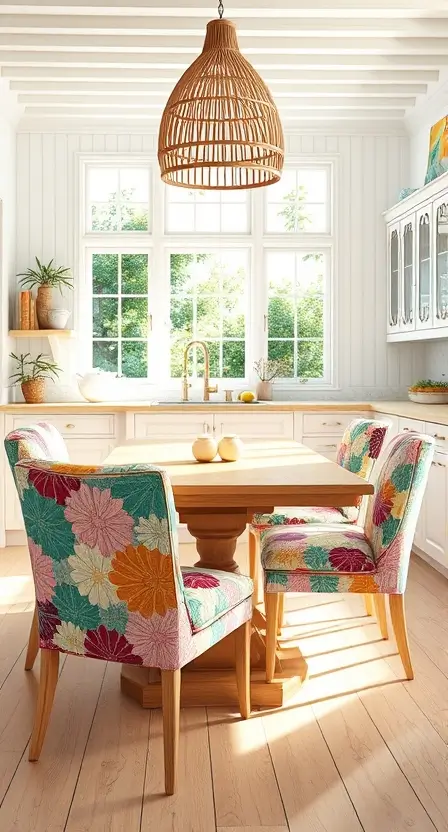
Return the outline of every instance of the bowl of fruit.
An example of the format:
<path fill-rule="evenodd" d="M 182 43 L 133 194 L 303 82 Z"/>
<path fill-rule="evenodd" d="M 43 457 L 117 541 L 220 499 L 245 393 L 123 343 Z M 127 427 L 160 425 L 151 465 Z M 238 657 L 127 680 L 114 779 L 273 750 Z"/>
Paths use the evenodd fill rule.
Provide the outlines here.
<path fill-rule="evenodd" d="M 440 381 L 436 381 L 429 379 L 419 381 L 415 384 L 409 387 L 408 394 L 410 400 L 414 402 L 429 404 L 448 404 L 448 382 Z"/>

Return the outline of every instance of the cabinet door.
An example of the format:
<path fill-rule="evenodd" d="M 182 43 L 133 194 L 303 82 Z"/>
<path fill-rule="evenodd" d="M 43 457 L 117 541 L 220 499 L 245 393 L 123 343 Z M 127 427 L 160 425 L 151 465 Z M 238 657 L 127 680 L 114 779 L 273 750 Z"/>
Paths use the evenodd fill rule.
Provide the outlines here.
<path fill-rule="evenodd" d="M 151 413 L 147 412 L 128 414 L 126 439 L 141 439 L 153 441 L 170 440 L 189 441 L 195 439 L 200 433 L 213 433 L 213 410 L 209 411 L 191 413 L 179 412 Z"/>
<path fill-rule="evenodd" d="M 400 331 L 412 331 L 415 327 L 415 237 L 414 230 L 415 218 L 413 216 L 401 223 L 401 239 L 402 261 L 400 288 L 401 302 Z"/>
<path fill-rule="evenodd" d="M 435 280 L 434 303 L 434 327 L 448 327 L 448 202 L 445 196 L 444 200 L 440 199 L 434 203 L 435 221 Z"/>
<path fill-rule="evenodd" d="M 303 444 L 333 462 L 336 462 L 338 450 L 340 444 L 341 436 L 337 435 L 333 436 L 329 435 L 330 436 L 307 436 L 303 438 Z"/>
<path fill-rule="evenodd" d="M 246 413 L 238 412 L 219 412 L 214 414 L 216 438 L 228 433 L 237 433 L 242 439 L 255 441 L 259 438 L 292 440 L 294 436 L 293 413 L 278 412 L 270 413 L 257 413 L 251 410 Z"/>
<path fill-rule="evenodd" d="M 448 491 L 447 487 L 448 477 L 448 464 L 447 455 L 436 453 L 431 466 L 422 509 L 424 513 L 424 539 L 421 548 L 432 558 L 444 566 L 448 566 L 447 547 L 447 509 Z"/>
<path fill-rule="evenodd" d="M 391 334 L 399 331 L 400 319 L 400 273 L 401 269 L 400 234 L 400 228 L 399 224 L 395 224 L 388 227 L 388 321 L 387 332 Z"/>
<path fill-rule="evenodd" d="M 432 232 L 431 211 L 429 206 L 417 212 L 416 228 L 416 329 L 427 329 L 432 327 L 433 311 L 432 292 L 432 249 L 431 240 Z"/>

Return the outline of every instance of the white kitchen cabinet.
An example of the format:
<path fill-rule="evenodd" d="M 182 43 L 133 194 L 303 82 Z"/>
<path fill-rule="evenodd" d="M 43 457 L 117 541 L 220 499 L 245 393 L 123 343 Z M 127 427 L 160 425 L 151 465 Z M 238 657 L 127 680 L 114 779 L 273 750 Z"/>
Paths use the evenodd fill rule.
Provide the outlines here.
<path fill-rule="evenodd" d="M 314 436 L 304 437 L 303 444 L 330 460 L 336 463 L 338 450 L 340 444 L 341 436 Z"/>
<path fill-rule="evenodd" d="M 448 512 L 448 455 L 436 452 L 431 466 L 420 518 L 416 545 L 437 562 L 448 568 L 448 543 L 447 534 Z"/>
<path fill-rule="evenodd" d="M 213 411 L 186 413 L 186 411 L 157 413 L 144 412 L 126 413 L 126 439 L 139 439 L 149 441 L 192 441 L 201 433 L 213 433 Z"/>
<path fill-rule="evenodd" d="M 217 439 L 223 435 L 231 433 L 237 434 L 244 440 L 270 439 L 289 440 L 294 439 L 294 422 L 293 413 L 284 412 L 258 413 L 252 410 L 245 413 L 240 411 L 226 412 L 219 412 L 214 414 L 214 428 Z"/>
<path fill-rule="evenodd" d="M 387 337 L 388 341 L 426 340 L 448 337 L 448 174 L 444 174 L 396 205 L 385 213 L 387 225 L 388 253 L 387 282 Z"/>

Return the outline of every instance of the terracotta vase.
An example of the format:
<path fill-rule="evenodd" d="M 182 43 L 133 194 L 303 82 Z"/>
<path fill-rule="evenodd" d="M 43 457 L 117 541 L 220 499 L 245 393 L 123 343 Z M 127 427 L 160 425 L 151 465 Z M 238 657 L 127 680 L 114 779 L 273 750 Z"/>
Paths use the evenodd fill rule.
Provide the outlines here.
<path fill-rule="evenodd" d="M 39 286 L 37 294 L 36 305 L 36 311 L 39 324 L 39 328 L 44 329 L 50 328 L 49 325 L 48 314 L 52 304 L 52 291 L 51 287 L 44 285 L 46 286 Z"/>
<path fill-rule="evenodd" d="M 196 460 L 200 462 L 211 462 L 216 456 L 218 448 L 216 441 L 210 434 L 202 434 L 193 442 L 192 449 L 193 454 Z"/>
<path fill-rule="evenodd" d="M 223 461 L 231 462 L 236 461 L 241 457 L 243 450 L 243 441 L 235 434 L 228 434 L 221 438 L 218 444 L 218 453 Z"/>
<path fill-rule="evenodd" d="M 35 404 L 43 403 L 45 399 L 45 391 L 46 383 L 44 378 L 35 378 L 21 384 L 22 392 L 26 403 Z"/>
<path fill-rule="evenodd" d="M 271 381 L 262 381 L 260 380 L 257 385 L 256 389 L 257 399 L 260 401 L 272 401 L 272 390 L 273 386 Z"/>

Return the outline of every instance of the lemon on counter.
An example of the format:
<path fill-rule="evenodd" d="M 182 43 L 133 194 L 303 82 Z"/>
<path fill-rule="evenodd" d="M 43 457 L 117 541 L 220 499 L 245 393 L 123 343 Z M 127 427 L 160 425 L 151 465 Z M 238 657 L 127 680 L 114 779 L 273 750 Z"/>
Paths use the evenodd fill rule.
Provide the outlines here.
<path fill-rule="evenodd" d="M 245 391 L 240 394 L 240 400 L 245 403 L 250 403 L 254 401 L 255 399 L 255 395 L 253 392 L 249 391 Z"/>

